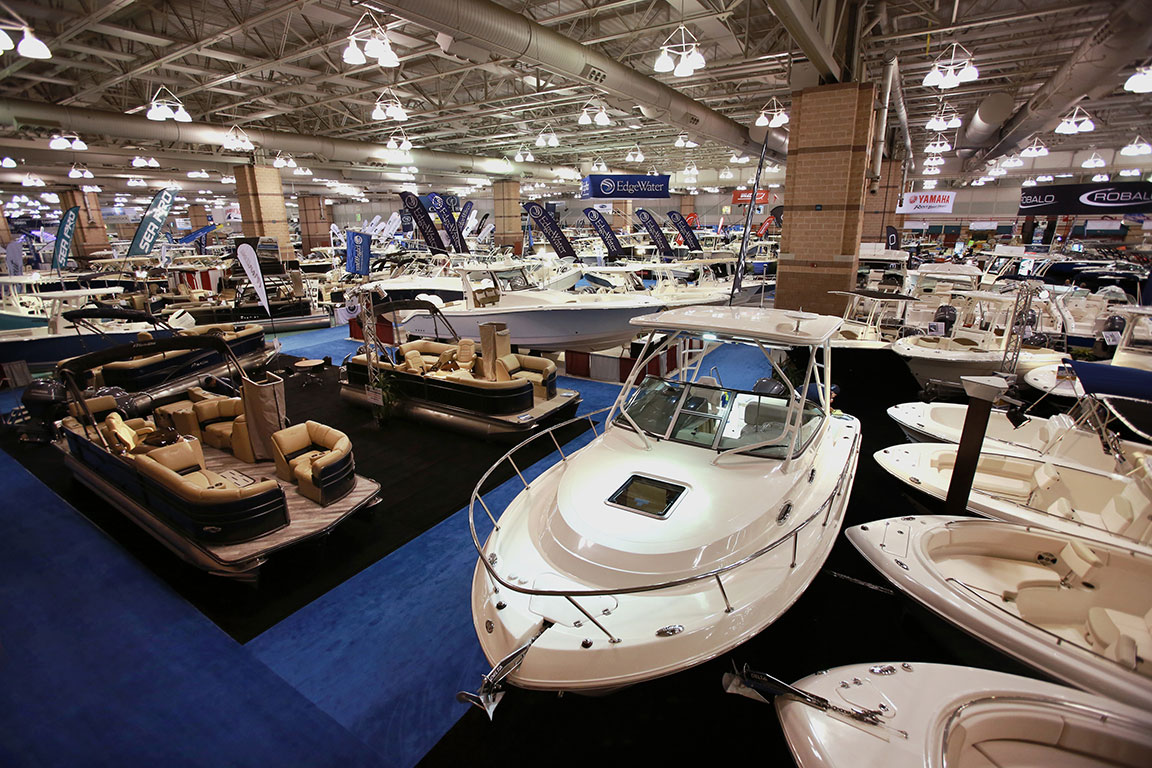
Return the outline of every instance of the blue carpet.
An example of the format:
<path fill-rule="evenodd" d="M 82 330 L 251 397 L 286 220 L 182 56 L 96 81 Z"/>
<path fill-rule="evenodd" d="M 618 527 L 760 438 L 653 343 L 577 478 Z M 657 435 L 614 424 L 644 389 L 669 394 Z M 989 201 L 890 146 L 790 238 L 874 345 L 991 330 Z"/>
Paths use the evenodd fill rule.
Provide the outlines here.
<path fill-rule="evenodd" d="M 20 405 L 24 387 L 0 390 L 0 414 L 5 414 Z"/>
<path fill-rule="evenodd" d="M 458 689 L 475 690 L 488 667 L 472 629 L 469 586 L 477 558 L 468 532 L 466 508 L 461 510 L 247 644 L 246 648 L 335 719 L 382 755 L 389 766 L 408 768 L 417 763 L 467 709 L 453 698 Z M 610 405 L 620 390 L 618 385 L 560 377 L 559 385 L 582 392 L 581 414 Z M 484 496 L 495 514 L 524 487 L 516 477 Z M 523 471 L 530 481 L 558 458 L 555 454 Z M 593 437 L 589 431 L 568 444 L 573 448 L 586 444 Z"/>
<path fill-rule="evenodd" d="M 349 338 L 349 328 L 346 324 L 333 327 L 278 335 L 282 352 L 300 357 L 317 359 L 330 356 L 334 364 L 339 365 L 345 356 L 355 352 L 361 342 Z"/>
<path fill-rule="evenodd" d="M 20 502 L 0 505 L 0 561 L 5 565 L 0 590 L 0 762 L 3 766 L 253 766 L 379 766 L 378 757 L 168 589 L 6 454 L 0 451 L 0 474 L 5 480 L 7 497 Z"/>

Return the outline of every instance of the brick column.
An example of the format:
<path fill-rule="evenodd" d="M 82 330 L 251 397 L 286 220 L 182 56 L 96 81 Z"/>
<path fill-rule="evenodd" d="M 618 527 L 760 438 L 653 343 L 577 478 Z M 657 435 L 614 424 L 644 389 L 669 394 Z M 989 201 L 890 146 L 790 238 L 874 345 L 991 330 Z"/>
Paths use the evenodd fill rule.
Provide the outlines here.
<path fill-rule="evenodd" d="M 633 200 L 612 200 L 613 212 L 611 226 L 614 231 L 627 233 L 632 231 L 633 221 Z"/>
<path fill-rule="evenodd" d="M 793 94 L 785 187 L 788 192 L 779 260 L 775 307 L 840 315 L 845 304 L 842 297 L 828 295 L 828 291 L 854 288 L 861 235 L 869 151 L 871 144 L 874 85 L 850 83 L 813 87 Z"/>
<path fill-rule="evenodd" d="M 12 241 L 12 237 L 6 216 L 2 213 L 0 213 L 0 247 L 5 247 Z"/>
<path fill-rule="evenodd" d="M 695 213 L 695 197 L 690 195 L 681 195 L 679 198 L 679 210 L 682 215 L 686 217 L 690 214 Z"/>
<path fill-rule="evenodd" d="M 324 197 L 317 195 L 298 194 L 297 198 L 299 215 L 302 255 L 306 255 L 315 248 L 326 247 L 331 244 L 330 228 L 332 217 L 329 206 L 324 205 Z"/>
<path fill-rule="evenodd" d="M 492 222 L 495 228 L 493 233 L 494 241 L 497 246 L 513 246 L 517 255 L 521 254 L 523 246 L 523 233 L 521 225 L 520 183 L 513 180 L 499 180 L 492 185 L 494 209 Z"/>
<path fill-rule="evenodd" d="M 90 259 L 93 252 L 110 249 L 110 242 L 96 193 L 85 193 L 76 187 L 61 193 L 61 212 L 75 206 L 79 207 L 78 216 L 73 242 L 73 246 L 78 259 Z"/>
<path fill-rule="evenodd" d="M 201 204 L 190 204 L 187 208 L 192 229 L 197 230 L 209 224 L 207 212 L 205 206 Z"/>
<path fill-rule="evenodd" d="M 293 258 L 288 219 L 279 169 L 268 166 L 237 166 L 236 179 L 236 191 L 241 213 L 243 234 L 248 237 L 261 236 L 275 238 L 278 242 L 280 259 Z"/>
<path fill-rule="evenodd" d="M 905 219 L 905 215 L 893 213 L 897 206 L 901 189 L 902 171 L 900 162 L 887 157 L 882 163 L 880 175 L 880 185 L 876 194 L 866 194 L 864 200 L 864 211 L 861 242 L 886 242 L 886 226 L 894 226 L 897 230 L 901 230 Z"/>

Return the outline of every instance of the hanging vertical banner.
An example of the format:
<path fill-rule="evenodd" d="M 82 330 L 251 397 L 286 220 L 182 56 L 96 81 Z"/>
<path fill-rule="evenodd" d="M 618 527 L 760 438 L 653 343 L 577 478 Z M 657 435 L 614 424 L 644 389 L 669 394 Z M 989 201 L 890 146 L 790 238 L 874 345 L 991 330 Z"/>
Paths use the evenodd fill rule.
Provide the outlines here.
<path fill-rule="evenodd" d="M 475 209 L 469 210 L 469 212 L 466 220 L 462 228 L 462 234 L 466 237 L 471 236 L 476 230 L 479 223 L 479 218 Z"/>
<path fill-rule="evenodd" d="M 685 220 L 694 228 L 699 227 L 699 217 L 695 212 L 691 212 L 685 216 Z"/>
<path fill-rule="evenodd" d="M 436 229 L 427 210 L 418 196 L 403 190 L 399 195 L 405 210 L 411 215 L 414 225 L 433 254 L 447 254 Z"/>
<path fill-rule="evenodd" d="M 388 240 L 397 232 L 401 225 L 401 215 L 397 212 L 394 211 L 384 226 L 381 236 L 383 240 Z"/>
<path fill-rule="evenodd" d="M 368 275 L 370 271 L 370 255 L 371 235 L 363 232 L 348 230 L 346 234 L 346 271 L 353 274 Z"/>
<path fill-rule="evenodd" d="M 377 214 L 365 228 L 365 231 L 369 234 L 375 234 L 379 229 L 381 225 L 382 217 L 381 215 Z"/>
<path fill-rule="evenodd" d="M 146 256 L 150 253 L 168 217 L 178 191 L 174 188 L 165 188 L 156 193 L 137 228 L 131 245 L 126 255 L 129 257 Z"/>
<path fill-rule="evenodd" d="M 701 246 L 693 230 L 683 215 L 678 211 L 668 211 L 667 215 L 683 239 L 689 251 L 702 251 Z"/>
<path fill-rule="evenodd" d="M 770 209 L 770 215 L 774 222 L 776 227 L 783 227 L 783 207 L 781 204 Z"/>
<path fill-rule="evenodd" d="M 71 252 L 72 242 L 79 213 L 79 206 L 74 206 L 64 211 L 58 230 L 53 252 L 52 268 L 58 270 L 63 268 Z"/>
<path fill-rule="evenodd" d="M 492 235 L 495 228 L 493 224 L 487 224 L 478 236 L 478 240 L 482 242 L 487 242 Z"/>
<path fill-rule="evenodd" d="M 453 250 L 462 254 L 470 253 L 461 234 L 456 220 L 448 201 L 442 196 L 436 193 L 432 193 L 428 195 L 430 206 L 439 218 Z"/>
<path fill-rule="evenodd" d="M 635 214 L 648 233 L 654 245 L 661 256 L 670 257 L 673 255 L 672 249 L 660 228 L 659 223 L 650 212 L 642 208 L 637 208 Z"/>
<path fill-rule="evenodd" d="M 466 230 L 474 206 L 473 201 L 469 200 L 464 202 L 456 218 L 457 224 L 463 236 L 467 236 L 468 232 Z"/>
<path fill-rule="evenodd" d="M 768 228 L 772 223 L 774 219 L 771 214 L 767 216 L 760 226 L 756 231 L 756 236 L 759 238 L 763 238 Z"/>
<path fill-rule="evenodd" d="M 17 239 L 8 243 L 6 247 L 6 254 L 7 274 L 11 276 L 23 275 L 23 243 L 21 239 Z"/>
<path fill-rule="evenodd" d="M 575 250 L 562 231 L 559 225 L 543 206 L 535 202 L 523 203 L 522 206 L 532 220 L 540 229 L 551 244 L 557 256 L 561 258 L 569 258 L 576 259 Z"/>
<path fill-rule="evenodd" d="M 200 228 L 181 238 L 176 242 L 180 244 L 186 244 L 191 243 L 213 231 L 217 228 L 215 224 L 209 224 Z"/>
<path fill-rule="evenodd" d="M 161 243 L 158 264 L 161 269 L 169 269 L 173 263 L 175 254 L 169 248 L 169 243 Z"/>
<path fill-rule="evenodd" d="M 237 250 L 237 257 L 247 277 L 257 294 L 260 304 L 264 307 L 270 318 L 272 314 L 266 292 L 262 271 L 256 251 L 247 243 L 242 243 Z"/>
<path fill-rule="evenodd" d="M 625 253 L 610 225 L 600 211 L 593 207 L 583 209 L 592 227 L 600 237 L 606 246 L 609 257 L 623 256 Z"/>
<path fill-rule="evenodd" d="M 886 246 L 888 250 L 898 250 L 900 241 L 899 233 L 894 226 L 890 225 L 886 227 Z"/>

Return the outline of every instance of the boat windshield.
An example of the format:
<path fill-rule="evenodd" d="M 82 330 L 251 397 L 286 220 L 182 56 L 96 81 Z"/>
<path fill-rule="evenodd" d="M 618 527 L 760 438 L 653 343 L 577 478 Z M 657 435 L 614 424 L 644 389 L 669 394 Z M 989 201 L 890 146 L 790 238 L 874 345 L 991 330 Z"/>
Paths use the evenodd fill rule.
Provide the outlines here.
<path fill-rule="evenodd" d="M 807 401 L 802 405 L 790 404 L 786 393 L 776 395 L 727 389 L 711 385 L 667 380 L 648 375 L 636 390 L 625 410 L 634 423 L 651 436 L 723 451 L 778 439 L 779 444 L 759 447 L 747 453 L 761 458 L 787 459 L 789 436 L 786 430 L 790 416 L 795 422 L 797 409 L 801 409 L 799 432 L 794 455 L 800 456 L 820 427 L 824 414 L 817 403 Z M 614 422 L 631 430 L 632 425 L 622 414 Z"/>

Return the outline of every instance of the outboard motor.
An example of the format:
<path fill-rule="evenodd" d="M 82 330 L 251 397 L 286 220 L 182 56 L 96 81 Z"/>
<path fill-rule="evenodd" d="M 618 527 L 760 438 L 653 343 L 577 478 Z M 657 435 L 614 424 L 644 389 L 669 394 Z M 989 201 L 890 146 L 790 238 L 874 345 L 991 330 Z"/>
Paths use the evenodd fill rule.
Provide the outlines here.
<path fill-rule="evenodd" d="M 66 388 L 62 381 L 52 378 L 34 379 L 25 389 L 20 400 L 30 418 L 42 420 L 47 423 L 55 422 L 67 415 L 66 404 Z"/>
<path fill-rule="evenodd" d="M 1019 328 L 1028 327 L 1036 328 L 1039 316 L 1035 309 L 1029 308 L 1028 310 L 1017 314 L 1014 325 Z"/>
<path fill-rule="evenodd" d="M 933 322 L 944 323 L 945 335 L 951 335 L 952 329 L 958 317 L 958 311 L 954 306 L 948 305 L 941 305 L 936 309 L 933 318 Z"/>
<path fill-rule="evenodd" d="M 1105 333 L 1111 334 L 1113 333 L 1122 334 L 1126 326 L 1126 320 L 1123 316 L 1117 315 L 1110 315 L 1104 321 L 1101 328 L 1101 332 L 1097 337 L 1093 346 L 1093 354 L 1097 357 L 1103 359 L 1111 358 L 1114 354 L 1116 350 L 1116 345 L 1108 343 Z"/>
<path fill-rule="evenodd" d="M 1047 347 L 1050 341 L 1047 335 L 1038 331 L 1027 336 L 1022 339 L 1022 344 L 1026 346 L 1040 348 Z"/>

